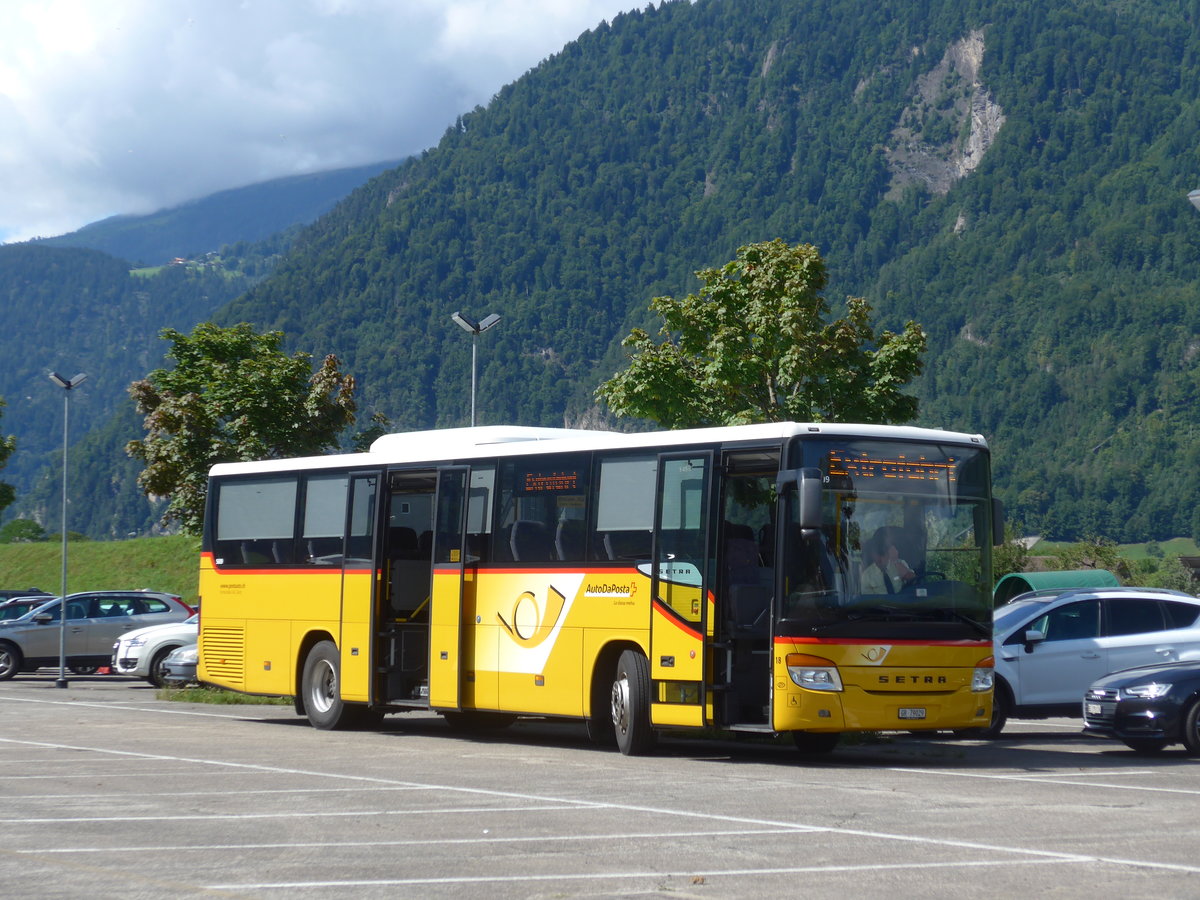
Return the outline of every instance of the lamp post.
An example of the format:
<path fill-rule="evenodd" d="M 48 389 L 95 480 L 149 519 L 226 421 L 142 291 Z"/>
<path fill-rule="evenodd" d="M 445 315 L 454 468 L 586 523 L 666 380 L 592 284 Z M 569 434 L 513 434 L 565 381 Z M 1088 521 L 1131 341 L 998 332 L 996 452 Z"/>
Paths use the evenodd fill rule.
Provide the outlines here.
<path fill-rule="evenodd" d="M 501 317 L 497 314 L 490 314 L 480 321 L 476 322 L 460 312 L 456 312 L 450 317 L 465 330 L 472 334 L 471 387 L 471 414 L 470 423 L 473 428 L 476 423 L 476 347 L 478 335 L 497 324 Z"/>
<path fill-rule="evenodd" d="M 66 675 L 66 640 L 68 549 L 67 510 L 67 483 L 69 398 L 71 389 L 76 387 L 86 379 L 86 374 L 81 373 L 68 380 L 56 372 L 50 372 L 49 379 L 64 390 L 63 460 L 62 479 L 62 502 L 61 523 L 62 545 L 61 555 L 62 559 L 61 588 L 59 608 L 60 620 L 59 647 L 59 676 L 55 683 L 57 688 L 68 688 L 68 681 Z"/>

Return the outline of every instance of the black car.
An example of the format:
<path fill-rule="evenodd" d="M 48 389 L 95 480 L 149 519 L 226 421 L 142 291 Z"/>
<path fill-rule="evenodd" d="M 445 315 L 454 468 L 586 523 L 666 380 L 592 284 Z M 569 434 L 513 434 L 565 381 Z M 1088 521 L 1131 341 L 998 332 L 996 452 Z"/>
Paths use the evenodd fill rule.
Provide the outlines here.
<path fill-rule="evenodd" d="M 1156 664 L 1127 669 L 1110 674 L 1096 681 L 1086 693 L 1083 702 L 1085 733 L 1119 739 L 1132 749 L 1144 753 L 1155 753 L 1170 744 L 1182 742 L 1190 755 L 1200 755 L 1200 659 Z"/>

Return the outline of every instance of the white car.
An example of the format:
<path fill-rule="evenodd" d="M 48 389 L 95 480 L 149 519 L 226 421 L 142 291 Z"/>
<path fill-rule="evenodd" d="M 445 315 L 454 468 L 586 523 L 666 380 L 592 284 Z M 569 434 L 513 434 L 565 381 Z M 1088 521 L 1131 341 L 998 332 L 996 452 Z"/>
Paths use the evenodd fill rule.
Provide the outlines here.
<path fill-rule="evenodd" d="M 199 617 L 198 612 L 183 622 L 159 625 L 127 632 L 114 644 L 111 668 L 114 674 L 127 675 L 145 678 L 156 686 L 163 687 L 163 663 L 175 649 L 196 644 L 198 639 Z"/>
<path fill-rule="evenodd" d="M 1021 595 L 994 611 L 995 684 L 992 725 L 975 733 L 988 737 L 998 736 L 1010 714 L 1028 718 L 1081 715 L 1080 697 L 1092 683 L 1110 672 L 1153 663 L 1200 658 L 1200 598 L 1179 591 L 1133 587 L 1073 589 L 1049 595 L 1033 593 Z"/>

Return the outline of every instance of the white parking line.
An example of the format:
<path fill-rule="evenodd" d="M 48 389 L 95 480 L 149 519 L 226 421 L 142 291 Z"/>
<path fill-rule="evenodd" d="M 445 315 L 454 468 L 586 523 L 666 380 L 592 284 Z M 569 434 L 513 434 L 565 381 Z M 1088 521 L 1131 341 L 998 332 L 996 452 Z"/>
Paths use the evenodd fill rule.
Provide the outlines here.
<path fill-rule="evenodd" d="M 60 744 L 0 738 L 0 744 L 61 750 L 76 750 L 102 755 L 176 762 L 223 768 L 342 780 L 352 782 L 420 787 L 441 792 L 503 799 L 540 805 L 514 809 L 605 809 L 669 817 L 762 827 L 795 829 L 815 833 L 907 843 L 931 847 L 978 851 L 989 855 L 989 859 L 956 863 L 912 864 L 911 868 L 979 865 L 983 866 L 1035 862 L 1086 862 L 1200 874 L 1200 867 L 1008 846 L 981 842 L 777 821 L 705 812 L 573 799 L 456 785 L 430 784 L 377 777 L 315 771 L 295 768 Z M 373 885 L 496 882 L 496 878 L 449 880 L 306 882 L 273 883 L 258 885 L 225 885 L 225 889 L 260 889 Z M 826 871 L 857 871 L 859 867 L 796 867 L 779 869 L 714 871 L 703 875 L 787 874 Z M 663 877 L 662 873 L 610 873 L 605 877 Z M 538 876 L 529 880 L 543 880 L 599 877 L 591 874 L 575 876 Z M 875 869 L 896 870 L 906 867 L 901 865 L 863 866 L 864 871 Z M 994 860 L 996 854 L 1017 855 L 1021 860 Z"/>
<path fill-rule="evenodd" d="M 654 879 L 660 882 L 679 878 L 684 884 L 693 885 L 698 878 L 708 878 L 882 871 L 920 870 L 975 867 L 996 867 L 1024 865 L 1076 863 L 1091 861 L 1080 859 L 996 861 L 988 860 L 956 862 L 844 865 L 723 870 L 699 870 L 672 872 L 654 871 L 532 875 L 481 876 L 361 880 L 212 884 L 203 887 L 209 890 L 290 890 L 368 887 L 395 887 L 427 885 L 509 884 L 609 879 Z"/>
<path fill-rule="evenodd" d="M 501 845 L 531 843 L 541 846 L 550 841 L 558 843 L 611 841 L 679 839 L 722 837 L 745 837 L 775 834 L 806 833 L 810 828 L 782 828 L 697 831 L 664 831 L 637 833 L 566 835 L 550 838 L 544 835 L 467 838 L 349 841 L 324 840 L 313 842 L 243 843 L 223 845 L 151 845 L 143 847 L 122 847 L 122 852 L 152 851 L 157 852 L 178 852 L 201 851 L 206 852 L 319 848 L 331 850 L 358 847 L 399 847 L 473 845 Z M 106 847 L 44 848 L 5 851 L 15 855 L 112 853 L 111 845 Z"/>
<path fill-rule="evenodd" d="M 888 771 L 933 775 L 940 778 L 949 777 L 989 780 L 1065 784 L 1119 790 L 1188 795 L 1200 795 L 1200 789 L 1186 789 L 1157 787 L 1150 785 L 1136 785 L 1089 781 L 1075 781 L 1063 782 L 1060 776 L 1050 774 L 1044 775 L 1019 775 L 991 774 L 945 770 L 936 770 L 901 767 L 890 767 Z M 1145 770 L 1142 774 L 1153 775 L 1153 770 Z M 1087 777 L 1094 777 L 1092 773 L 1086 773 Z"/>

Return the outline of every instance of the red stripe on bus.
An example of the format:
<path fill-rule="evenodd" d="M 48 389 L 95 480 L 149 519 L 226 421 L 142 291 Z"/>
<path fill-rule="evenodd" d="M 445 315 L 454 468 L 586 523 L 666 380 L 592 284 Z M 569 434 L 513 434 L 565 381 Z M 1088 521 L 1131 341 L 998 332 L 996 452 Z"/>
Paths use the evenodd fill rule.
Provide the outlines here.
<path fill-rule="evenodd" d="M 687 635 L 697 640 L 701 640 L 701 635 L 699 631 L 691 626 L 688 622 L 681 617 L 672 609 L 660 600 L 656 599 L 652 604 L 655 611 L 661 615 L 668 621 L 673 624 Z"/>
<path fill-rule="evenodd" d="M 854 645 L 873 645 L 884 644 L 904 646 L 947 646 L 989 648 L 993 646 L 991 641 L 961 640 L 922 640 L 900 639 L 837 638 L 795 637 L 776 636 L 774 640 L 776 644 Z"/>

